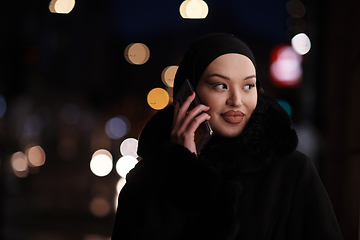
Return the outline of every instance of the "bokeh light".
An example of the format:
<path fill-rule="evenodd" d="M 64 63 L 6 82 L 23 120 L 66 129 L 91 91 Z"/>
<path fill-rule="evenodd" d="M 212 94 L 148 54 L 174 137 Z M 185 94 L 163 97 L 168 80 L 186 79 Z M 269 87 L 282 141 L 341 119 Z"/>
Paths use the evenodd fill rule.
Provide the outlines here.
<path fill-rule="evenodd" d="M 56 0 L 51 0 L 50 5 L 49 3 L 49 8 L 50 12 L 55 13 L 56 13 L 55 8 L 55 3 L 58 1 Z"/>
<path fill-rule="evenodd" d="M 148 47 L 145 44 L 141 43 L 132 43 L 127 46 L 124 52 L 125 59 L 130 63 L 133 64 L 137 65 L 141 65 L 147 62 L 150 56 L 150 52 Z"/>
<path fill-rule="evenodd" d="M 99 154 L 97 155 L 91 159 L 90 164 L 90 168 L 93 173 L 97 176 L 102 177 L 108 175 L 111 171 L 113 167 L 113 163 L 112 158 L 111 158 L 107 155 L 103 154 Z"/>
<path fill-rule="evenodd" d="M 117 183 L 116 188 L 116 192 L 117 194 L 115 195 L 114 202 L 114 209 L 117 209 L 118 205 L 118 198 L 121 191 L 125 185 L 126 183 L 126 179 L 121 177 Z"/>
<path fill-rule="evenodd" d="M 11 164 L 13 168 L 13 170 L 21 172 L 21 171 L 25 171 L 28 167 L 27 160 L 25 154 L 21 152 L 17 152 L 13 154 L 11 160 Z"/>
<path fill-rule="evenodd" d="M 70 13 L 73 9 L 75 5 L 75 0 L 52 0 L 49 5 L 49 11 L 53 13 L 66 14 Z"/>
<path fill-rule="evenodd" d="M 303 55 L 309 52 L 309 51 L 311 47 L 311 43 L 309 37 L 304 33 L 299 33 L 292 38 L 291 43 L 293 48 L 298 54 Z"/>
<path fill-rule="evenodd" d="M 172 103 L 173 101 L 173 88 L 172 87 L 168 87 L 166 90 L 169 95 L 169 102 Z"/>
<path fill-rule="evenodd" d="M 180 6 L 180 14 L 183 18 L 196 19 L 203 19 L 207 17 L 209 9 L 205 1 L 199 0 L 185 0 Z"/>
<path fill-rule="evenodd" d="M 24 153 L 19 151 L 19 152 L 14 153 L 11 157 L 11 165 L 14 172 L 16 176 L 21 177 L 21 178 L 24 177 L 28 176 L 29 169 L 28 166 L 28 161 Z"/>
<path fill-rule="evenodd" d="M 3 95 L 0 95 L 0 118 L 3 118 L 6 112 L 7 104 L 6 106 L 6 101 Z"/>
<path fill-rule="evenodd" d="M 292 116 L 292 108 L 290 104 L 286 101 L 281 99 L 278 99 L 277 101 L 290 116 Z"/>
<path fill-rule="evenodd" d="M 179 66 L 167 66 L 162 72 L 162 73 L 161 77 L 164 84 L 169 87 L 173 87 L 174 85 L 174 80 L 178 67 Z"/>
<path fill-rule="evenodd" d="M 112 154 L 107 150 L 105 149 L 100 149 L 96 151 L 95 151 L 93 155 L 92 154 L 92 158 L 96 157 L 98 155 L 104 155 L 108 157 L 109 159 L 113 160 Z"/>
<path fill-rule="evenodd" d="M 123 156 L 117 161 L 116 166 L 116 170 L 119 175 L 124 178 L 125 178 L 127 174 L 130 170 L 134 168 L 138 161 L 137 159 L 131 156 Z"/>
<path fill-rule="evenodd" d="M 125 136 L 130 130 L 131 126 L 130 122 L 126 117 L 122 116 L 119 116 L 112 118 L 106 123 L 105 128 L 106 133 L 110 138 L 115 139 L 119 139 Z"/>
<path fill-rule="evenodd" d="M 90 203 L 90 210 L 92 214 L 98 217 L 104 217 L 109 214 L 111 207 L 109 203 L 105 198 L 99 197 L 94 197 Z"/>
<path fill-rule="evenodd" d="M 286 45 L 284 46 L 275 47 L 271 53 L 271 58 L 270 75 L 272 80 L 274 84 L 280 87 L 293 87 L 297 86 L 300 82 L 302 78 L 302 69 L 301 64 L 302 60 L 302 56 L 295 52 L 291 46 Z"/>
<path fill-rule="evenodd" d="M 129 155 L 136 158 L 138 157 L 137 153 L 138 141 L 137 139 L 131 138 L 127 138 L 121 143 L 120 148 L 120 153 L 124 156 Z"/>
<path fill-rule="evenodd" d="M 37 145 L 38 146 L 34 146 L 26 150 L 26 155 L 30 166 L 37 167 L 41 166 L 45 163 L 46 157 L 45 153 L 42 147 Z"/>
<path fill-rule="evenodd" d="M 154 88 L 148 93 L 147 100 L 149 106 L 156 110 L 160 110 L 166 107 L 169 103 L 169 95 L 167 91 L 161 88 Z"/>
<path fill-rule="evenodd" d="M 124 178 L 120 178 L 120 179 L 117 184 L 116 187 L 117 193 L 119 194 L 124 186 L 125 186 L 126 182 L 126 179 Z"/>

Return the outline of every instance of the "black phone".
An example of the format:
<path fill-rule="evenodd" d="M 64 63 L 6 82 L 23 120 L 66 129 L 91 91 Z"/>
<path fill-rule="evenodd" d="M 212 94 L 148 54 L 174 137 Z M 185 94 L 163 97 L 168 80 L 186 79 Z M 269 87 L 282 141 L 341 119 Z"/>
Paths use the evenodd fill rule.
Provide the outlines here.
<path fill-rule="evenodd" d="M 210 139 L 213 133 L 213 132 L 207 120 L 200 124 L 200 125 L 198 129 L 196 130 L 195 135 L 195 139 L 197 154 L 199 155 L 202 151 Z M 191 92 L 195 92 L 189 80 L 187 79 L 182 85 L 177 95 L 175 96 L 174 100 L 178 101 L 181 105 L 185 102 Z M 196 95 L 195 98 L 191 104 L 190 103 L 189 111 L 201 103 Z"/>

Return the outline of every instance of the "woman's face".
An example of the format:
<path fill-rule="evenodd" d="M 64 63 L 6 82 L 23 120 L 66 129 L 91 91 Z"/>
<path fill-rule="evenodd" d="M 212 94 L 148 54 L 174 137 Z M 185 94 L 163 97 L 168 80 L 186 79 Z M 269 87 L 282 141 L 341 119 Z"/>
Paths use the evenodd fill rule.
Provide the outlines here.
<path fill-rule="evenodd" d="M 228 53 L 220 56 L 210 63 L 202 75 L 196 88 L 196 92 L 201 102 L 211 107 L 207 113 L 211 116 L 209 122 L 215 134 L 224 137 L 232 138 L 241 134 L 251 115 L 257 104 L 256 77 L 256 73 L 255 68 L 251 60 L 247 57 L 243 55 L 234 53 Z"/>

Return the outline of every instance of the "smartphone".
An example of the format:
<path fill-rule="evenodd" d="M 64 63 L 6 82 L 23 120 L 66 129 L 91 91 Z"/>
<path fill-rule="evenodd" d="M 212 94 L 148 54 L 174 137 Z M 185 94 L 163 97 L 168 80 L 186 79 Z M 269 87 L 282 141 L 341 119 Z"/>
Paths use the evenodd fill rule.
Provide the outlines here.
<path fill-rule="evenodd" d="M 210 139 L 213 133 L 213 132 L 207 120 L 203 122 L 202 122 L 198 128 L 195 133 L 195 140 L 197 152 L 198 156 L 200 154 Z M 189 80 L 187 79 L 182 85 L 177 95 L 175 96 L 174 100 L 178 101 L 180 104 L 180 106 L 184 103 L 190 94 L 191 92 L 195 92 Z M 195 98 L 191 104 L 188 110 L 189 111 L 201 103 L 196 95 Z"/>

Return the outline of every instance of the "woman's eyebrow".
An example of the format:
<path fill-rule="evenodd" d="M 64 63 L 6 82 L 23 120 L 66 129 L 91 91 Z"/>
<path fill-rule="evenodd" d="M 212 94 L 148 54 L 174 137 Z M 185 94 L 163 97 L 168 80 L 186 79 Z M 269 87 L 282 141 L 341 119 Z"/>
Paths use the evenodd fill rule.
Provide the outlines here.
<path fill-rule="evenodd" d="M 253 78 L 256 78 L 256 75 L 251 75 L 243 79 L 246 80 Z"/>
<path fill-rule="evenodd" d="M 227 77 L 220 74 L 215 73 L 208 76 L 209 77 L 218 77 L 222 78 L 226 80 L 230 80 L 231 79 Z M 256 75 L 251 75 L 246 77 L 245 76 L 244 80 L 253 79 L 251 78 L 256 78 Z"/>
<path fill-rule="evenodd" d="M 231 79 L 227 77 L 216 73 L 210 75 L 207 77 L 218 77 L 222 78 L 226 80 L 230 80 Z"/>

